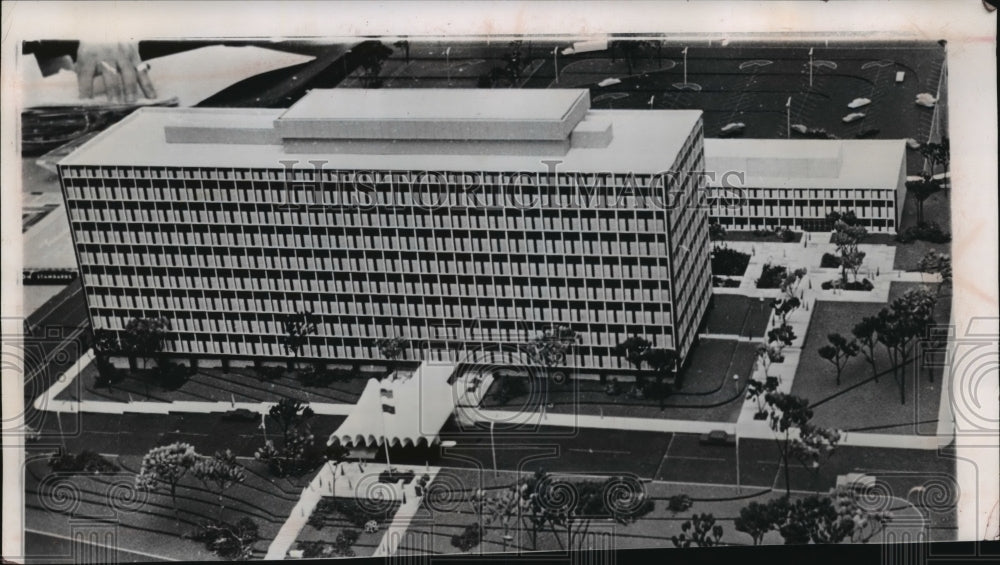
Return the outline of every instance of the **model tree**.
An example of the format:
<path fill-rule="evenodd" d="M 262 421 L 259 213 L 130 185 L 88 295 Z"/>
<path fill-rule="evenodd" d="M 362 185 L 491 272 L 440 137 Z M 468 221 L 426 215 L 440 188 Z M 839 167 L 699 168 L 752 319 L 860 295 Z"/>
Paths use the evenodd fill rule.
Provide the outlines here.
<path fill-rule="evenodd" d="M 645 354 L 652 344 L 644 338 L 634 335 L 612 348 L 611 352 L 615 355 L 629 363 L 636 368 L 635 382 L 634 392 L 638 393 L 643 388 L 644 380 L 642 373 L 642 367 L 645 361 Z"/>
<path fill-rule="evenodd" d="M 645 361 L 645 352 L 651 347 L 651 343 L 644 338 L 637 336 L 632 336 L 615 346 L 612 350 L 613 354 L 623 359 L 634 366 L 637 372 L 642 370 L 642 366 Z"/>
<path fill-rule="evenodd" d="M 92 346 L 98 372 L 98 382 L 110 389 L 113 383 L 115 369 L 110 360 L 111 356 L 121 352 L 122 347 L 115 332 L 105 329 L 98 329 L 93 331 Z"/>
<path fill-rule="evenodd" d="M 129 357 L 130 363 L 134 368 L 136 357 L 143 358 L 143 370 L 147 365 L 148 359 L 159 356 L 162 352 L 166 342 L 166 333 L 169 329 L 169 323 L 165 317 L 158 317 L 154 318 L 132 318 L 126 325 L 121 341 L 121 348 Z M 163 364 L 162 359 L 158 359 L 158 364 Z"/>
<path fill-rule="evenodd" d="M 268 438 L 264 445 L 256 451 L 255 458 L 267 463 L 271 472 L 277 476 L 299 475 L 316 467 L 323 462 L 323 453 L 315 446 L 315 437 L 310 428 L 308 422 L 315 414 L 307 404 L 300 401 L 284 398 L 269 409 L 269 415 L 282 429 L 282 444 L 280 449 Z"/>
<path fill-rule="evenodd" d="M 391 362 L 401 357 L 405 358 L 406 349 L 408 342 L 405 338 L 396 336 L 397 337 L 381 338 L 376 342 L 380 355 Z M 387 369 L 387 375 L 392 373 L 391 365 Z"/>
<path fill-rule="evenodd" d="M 931 274 L 936 274 L 940 276 L 941 281 L 937 288 L 937 296 L 940 297 L 946 287 L 950 288 L 952 284 L 952 264 L 950 254 L 944 254 L 932 249 L 920 260 L 917 267 L 919 271 Z"/>
<path fill-rule="evenodd" d="M 194 466 L 200 458 L 191 444 L 179 442 L 151 449 L 143 458 L 139 472 L 136 476 L 136 486 L 153 492 L 161 487 L 166 487 L 169 491 L 173 505 L 176 521 L 179 522 L 179 512 L 176 495 L 176 490 L 179 483 Z"/>
<path fill-rule="evenodd" d="M 873 379 L 878 383 L 878 371 L 876 359 L 876 350 L 880 343 L 878 338 L 879 322 L 877 317 L 873 316 L 868 316 L 864 318 L 852 328 L 852 333 L 856 340 L 859 346 L 859 351 L 864 357 L 871 367 Z"/>
<path fill-rule="evenodd" d="M 950 141 L 948 137 L 943 137 L 940 142 L 929 142 L 920 146 L 919 150 L 922 156 L 927 160 L 931 175 L 935 174 L 938 165 L 942 165 L 944 171 L 947 171 L 950 164 Z"/>
<path fill-rule="evenodd" d="M 747 506 L 741 509 L 739 515 L 734 521 L 735 530 L 749 534 L 755 546 L 760 545 L 767 533 L 778 529 L 784 522 L 788 513 L 788 502 L 786 498 L 782 497 L 770 500 L 766 503 L 752 502 Z"/>
<path fill-rule="evenodd" d="M 722 243 L 726 240 L 727 232 L 725 228 L 717 222 L 713 221 L 709 223 L 709 238 L 713 243 L 713 252 L 718 251 Z"/>
<path fill-rule="evenodd" d="M 919 179 L 905 181 L 905 185 L 907 192 L 917 204 L 916 216 L 917 224 L 920 225 L 925 223 L 925 203 L 928 198 L 934 194 L 942 190 L 941 181 L 935 179 L 929 174 L 922 174 Z"/>
<path fill-rule="evenodd" d="M 308 336 L 317 333 L 317 327 L 313 319 L 313 314 L 308 312 L 297 312 L 297 313 L 285 315 L 281 321 L 283 334 L 281 338 L 281 343 L 286 353 L 294 357 L 287 362 L 288 371 L 293 371 L 308 342 Z"/>
<path fill-rule="evenodd" d="M 235 455 L 228 449 L 223 452 L 217 452 L 211 457 L 203 457 L 196 462 L 192 468 L 192 474 L 217 494 L 220 507 L 220 522 L 224 522 L 225 508 L 223 496 L 225 491 L 232 487 L 245 481 L 246 476 L 243 466 L 237 463 Z"/>
<path fill-rule="evenodd" d="M 768 414 L 765 408 L 765 398 L 767 394 L 777 390 L 777 380 L 765 377 L 763 381 L 751 378 L 748 382 L 747 389 L 747 398 L 756 402 L 757 408 L 754 419 L 759 420 L 767 419 Z"/>
<path fill-rule="evenodd" d="M 888 352 L 894 378 L 899 386 L 901 403 L 906 404 L 906 381 L 907 375 L 905 368 L 910 361 L 910 356 L 916 343 L 922 339 L 927 338 L 934 323 L 933 315 L 936 304 L 936 295 L 925 286 L 909 290 L 894 300 L 888 308 L 883 308 L 876 317 L 877 331 L 877 339 Z"/>
<path fill-rule="evenodd" d="M 724 527 L 718 524 L 712 514 L 692 514 L 692 519 L 681 524 L 682 534 L 672 536 L 671 541 L 676 547 L 687 548 L 693 545 L 699 547 L 711 547 L 720 545 Z"/>
<path fill-rule="evenodd" d="M 673 385 L 677 371 L 678 356 L 676 351 L 671 349 L 657 348 L 649 348 L 644 354 L 644 359 L 653 371 L 656 382 L 657 393 L 659 400 L 661 410 L 664 410 L 664 400 L 666 396 L 666 392 L 665 381 Z"/>
<path fill-rule="evenodd" d="M 858 355 L 860 348 L 856 340 L 849 340 L 839 333 L 832 333 L 828 335 L 829 343 L 819 348 L 818 353 L 820 357 L 834 365 L 836 372 L 836 384 L 840 387 L 842 370 L 850 358 Z"/>
<path fill-rule="evenodd" d="M 532 361 L 545 369 L 544 382 L 544 403 L 548 405 L 549 387 L 549 381 L 556 377 L 555 369 L 565 365 L 567 356 L 571 353 L 573 345 L 581 341 L 581 336 L 568 325 L 560 325 L 545 329 L 537 335 L 528 343 L 527 351 Z"/>
<path fill-rule="evenodd" d="M 830 454 L 839 441 L 840 435 L 837 431 L 816 426 L 811 423 L 813 412 L 807 399 L 780 392 L 772 392 L 765 396 L 769 425 L 773 432 L 785 478 L 786 496 L 790 496 L 790 466 L 794 457 L 808 469 L 814 471 L 818 468 L 820 455 Z M 794 430 L 798 431 L 797 438 Z"/>
<path fill-rule="evenodd" d="M 865 257 L 865 253 L 859 250 L 858 246 L 867 235 L 867 230 L 861 226 L 851 225 L 841 219 L 834 224 L 834 232 L 831 236 L 831 242 L 835 245 L 840 256 L 842 272 L 841 278 L 842 284 L 846 287 L 848 280 L 847 274 L 849 270 L 854 273 L 855 279 Z"/>

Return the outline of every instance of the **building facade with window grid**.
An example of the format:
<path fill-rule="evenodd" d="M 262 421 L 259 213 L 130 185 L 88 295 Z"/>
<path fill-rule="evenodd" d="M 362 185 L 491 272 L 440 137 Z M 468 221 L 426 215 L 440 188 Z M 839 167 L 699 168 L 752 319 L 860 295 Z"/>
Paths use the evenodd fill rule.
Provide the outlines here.
<path fill-rule="evenodd" d="M 816 140 L 710 139 L 705 142 L 707 169 L 716 176 L 710 182 L 710 217 L 728 230 L 773 229 L 779 227 L 809 231 L 829 231 L 832 227 L 825 217 L 831 212 L 855 212 L 859 225 L 875 233 L 896 233 L 906 197 L 906 140 Z"/>
<path fill-rule="evenodd" d="M 396 128 L 390 154 L 372 132 L 353 132 L 348 140 L 338 136 L 345 116 L 321 116 L 326 128 L 314 133 L 281 123 L 287 117 L 304 118 L 298 104 L 288 111 L 163 109 L 141 110 L 103 133 L 61 163 L 60 174 L 93 327 L 121 331 L 129 318 L 163 316 L 171 322 L 167 353 L 202 363 L 288 357 L 281 344 L 283 315 L 312 312 L 318 331 L 309 337 L 301 357 L 334 361 L 380 359 L 377 339 L 398 336 L 408 338 L 407 358 L 461 361 L 470 351 L 526 341 L 552 325 L 567 324 L 582 335 L 566 365 L 578 368 L 625 368 L 610 348 L 633 334 L 647 337 L 654 345 L 689 354 L 711 294 L 706 209 L 698 205 L 704 158 L 701 112 L 590 111 L 588 91 L 557 91 L 558 100 L 544 99 L 544 92 L 505 91 L 503 104 L 516 108 L 538 102 L 550 112 L 547 116 L 486 116 L 501 122 L 526 118 L 526 127 L 494 131 L 471 106 L 496 104 L 493 93 L 450 90 L 441 95 L 453 98 L 425 128 Z M 459 147 L 421 137 L 433 123 L 457 129 Z M 393 91 L 395 107 L 418 105 L 427 92 Z M 304 105 L 339 102 L 340 90 L 307 95 Z M 460 141 L 480 137 L 466 150 Z"/>

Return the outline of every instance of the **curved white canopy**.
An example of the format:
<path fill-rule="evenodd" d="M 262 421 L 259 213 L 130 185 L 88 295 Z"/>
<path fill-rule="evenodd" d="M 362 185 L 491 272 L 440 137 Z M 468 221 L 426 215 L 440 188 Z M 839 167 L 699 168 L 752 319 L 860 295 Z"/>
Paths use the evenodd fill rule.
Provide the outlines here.
<path fill-rule="evenodd" d="M 439 441 L 438 432 L 454 411 L 456 391 L 447 382 L 454 369 L 454 365 L 438 364 L 428 364 L 424 362 L 413 372 L 396 372 L 381 381 L 374 378 L 370 379 L 350 415 L 329 438 L 328 445 L 340 444 L 346 447 L 362 447 L 381 446 L 387 440 L 390 447 L 399 446 L 431 445 Z"/>

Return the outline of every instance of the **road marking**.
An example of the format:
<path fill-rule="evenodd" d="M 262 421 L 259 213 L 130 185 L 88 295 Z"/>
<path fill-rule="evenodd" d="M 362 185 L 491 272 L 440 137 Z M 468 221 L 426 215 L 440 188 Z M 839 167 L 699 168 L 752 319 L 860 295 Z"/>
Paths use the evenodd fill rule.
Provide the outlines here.
<path fill-rule="evenodd" d="M 669 456 L 669 451 L 672 444 L 677 434 L 672 433 L 669 440 L 668 439 L 668 444 L 658 465 L 652 476 L 654 480 L 659 475 L 664 463 Z"/>
<path fill-rule="evenodd" d="M 727 460 L 723 458 L 704 457 L 692 456 L 683 456 L 675 455 L 671 457 L 674 459 L 687 459 L 691 460 L 714 461 L 721 461 L 725 462 Z"/>
<path fill-rule="evenodd" d="M 631 451 L 623 450 L 609 450 L 589 449 L 585 449 L 571 448 L 566 451 L 572 452 L 576 452 L 592 454 L 622 454 L 627 455 L 632 453 Z"/>
<path fill-rule="evenodd" d="M 86 320 L 80 324 L 70 335 L 64 338 L 59 342 L 58 346 L 53 349 L 32 372 L 30 375 L 26 375 L 22 378 L 25 382 L 33 379 L 47 367 L 55 357 L 81 334 L 85 331 Z"/>
<path fill-rule="evenodd" d="M 125 549 L 117 546 L 113 547 L 94 544 L 81 538 L 77 539 L 65 535 L 42 531 L 29 528 L 24 528 L 24 533 L 30 533 L 42 536 L 46 536 L 64 540 L 74 543 L 82 543 L 113 551 L 118 551 L 166 561 L 178 561 L 176 559 L 165 556 L 149 553 L 138 550 Z M 59 558 L 66 557 L 73 557 L 72 555 L 64 556 L 54 556 L 44 555 L 37 558 L 48 558 L 55 557 Z M 26 555 L 23 557 L 31 558 L 32 556 Z"/>

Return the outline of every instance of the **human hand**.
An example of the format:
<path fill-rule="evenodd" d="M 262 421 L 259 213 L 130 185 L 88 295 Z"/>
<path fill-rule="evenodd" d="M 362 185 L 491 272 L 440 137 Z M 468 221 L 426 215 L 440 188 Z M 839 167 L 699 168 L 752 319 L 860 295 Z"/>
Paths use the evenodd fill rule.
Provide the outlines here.
<path fill-rule="evenodd" d="M 76 67 L 80 98 L 91 98 L 98 93 L 95 84 L 103 84 L 108 100 L 112 102 L 134 102 L 138 97 L 140 90 L 146 98 L 156 98 L 156 91 L 148 75 L 148 64 L 141 63 L 136 43 L 89 43 L 81 41 L 78 48 Z"/>

